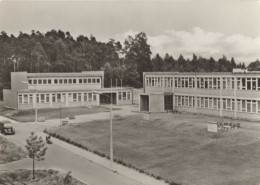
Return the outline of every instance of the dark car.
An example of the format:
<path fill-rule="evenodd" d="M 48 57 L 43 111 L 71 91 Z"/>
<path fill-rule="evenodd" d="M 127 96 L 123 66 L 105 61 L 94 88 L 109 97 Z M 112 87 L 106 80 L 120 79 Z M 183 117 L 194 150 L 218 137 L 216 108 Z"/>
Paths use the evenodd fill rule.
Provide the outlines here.
<path fill-rule="evenodd" d="M 15 131 L 10 121 L 6 120 L 2 120 L 4 121 L 0 121 L 0 132 L 6 135 L 14 135 L 15 133 Z"/>

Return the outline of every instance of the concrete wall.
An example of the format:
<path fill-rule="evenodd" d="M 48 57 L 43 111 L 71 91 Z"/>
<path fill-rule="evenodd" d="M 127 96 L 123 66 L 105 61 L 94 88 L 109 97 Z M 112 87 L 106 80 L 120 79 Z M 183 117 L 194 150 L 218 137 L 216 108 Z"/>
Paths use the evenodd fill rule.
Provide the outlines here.
<path fill-rule="evenodd" d="M 141 92 L 142 94 L 143 92 L 143 88 L 139 89 L 133 89 L 133 104 L 139 104 L 140 100 L 139 100 Z"/>
<path fill-rule="evenodd" d="M 9 108 L 17 109 L 18 103 L 17 91 L 10 90 L 6 89 L 3 89 L 3 106 Z"/>
<path fill-rule="evenodd" d="M 11 72 L 11 90 L 17 90 L 15 91 L 22 89 L 27 89 L 27 84 L 21 82 L 24 82 L 22 81 L 27 82 L 27 72 Z"/>
<path fill-rule="evenodd" d="M 162 94 L 150 94 L 149 97 L 149 104 L 150 102 L 149 107 L 150 107 L 149 109 L 150 111 L 148 112 L 165 112 L 164 107 L 164 95 Z"/>

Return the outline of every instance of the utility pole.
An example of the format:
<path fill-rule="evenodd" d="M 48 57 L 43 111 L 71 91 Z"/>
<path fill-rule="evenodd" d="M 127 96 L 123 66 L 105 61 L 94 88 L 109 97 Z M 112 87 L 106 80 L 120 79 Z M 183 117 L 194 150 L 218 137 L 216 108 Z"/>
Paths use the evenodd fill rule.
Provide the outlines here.
<path fill-rule="evenodd" d="M 113 135 L 112 120 L 112 100 L 113 102 L 112 95 L 112 78 L 111 80 L 111 90 L 110 105 L 110 167 L 112 171 L 113 169 Z"/>

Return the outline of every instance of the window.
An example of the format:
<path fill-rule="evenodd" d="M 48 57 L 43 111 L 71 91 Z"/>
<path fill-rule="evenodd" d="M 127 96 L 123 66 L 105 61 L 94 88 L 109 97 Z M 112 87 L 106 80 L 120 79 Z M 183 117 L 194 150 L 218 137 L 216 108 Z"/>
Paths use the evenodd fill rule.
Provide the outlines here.
<path fill-rule="evenodd" d="M 123 92 L 123 100 L 126 100 L 126 92 Z"/>
<path fill-rule="evenodd" d="M 218 105 L 217 98 L 213 98 L 213 108 L 216 109 L 218 108 Z"/>
<path fill-rule="evenodd" d="M 208 104 L 209 100 L 206 96 L 205 101 L 205 108 L 209 108 L 209 102 Z"/>
<path fill-rule="evenodd" d="M 56 79 L 54 79 L 54 84 L 58 84 L 58 80 Z"/>
<path fill-rule="evenodd" d="M 76 79 L 73 79 L 73 84 L 76 84 Z"/>
<path fill-rule="evenodd" d="M 62 102 L 66 102 L 66 93 L 62 93 L 61 103 Z"/>
<path fill-rule="evenodd" d="M 118 92 L 118 99 L 121 100 L 122 100 L 122 96 L 121 92 Z"/>
<path fill-rule="evenodd" d="M 251 78 L 247 78 L 247 90 L 251 90 Z"/>
<path fill-rule="evenodd" d="M 212 98 L 209 98 L 209 104 L 208 108 L 211 109 L 213 108 L 213 102 Z"/>
<path fill-rule="evenodd" d="M 67 84 L 68 82 L 68 80 L 66 79 L 64 79 L 64 84 Z"/>
<path fill-rule="evenodd" d="M 246 90 L 246 79 L 244 78 L 242 78 L 242 90 Z"/>
<path fill-rule="evenodd" d="M 226 102 L 227 106 L 226 104 L 227 107 L 227 110 L 231 110 L 231 99 L 227 99 L 227 104 Z"/>
<path fill-rule="evenodd" d="M 80 103 L 81 99 L 81 93 L 78 93 L 78 100 Z"/>
<path fill-rule="evenodd" d="M 100 78 L 97 78 L 97 83 L 100 83 Z"/>
<path fill-rule="evenodd" d="M 61 102 L 61 94 L 59 92 L 57 95 L 57 102 Z"/>
<path fill-rule="evenodd" d="M 247 100 L 247 105 L 246 103 L 247 107 L 247 112 L 251 112 L 251 100 Z"/>
<path fill-rule="evenodd" d="M 87 83 L 87 79 L 85 79 L 83 80 L 85 84 Z"/>
<path fill-rule="evenodd" d="M 252 78 L 252 90 L 256 90 L 256 78 Z"/>
<path fill-rule="evenodd" d="M 254 100 L 252 100 L 252 112 L 255 113 L 257 112 L 256 107 L 256 101 Z"/>
<path fill-rule="evenodd" d="M 28 101 L 28 95 L 26 93 L 23 98 L 24 98 L 23 103 L 26 103 L 27 105 Z"/>
<path fill-rule="evenodd" d="M 201 108 L 204 108 L 205 106 L 204 101 L 204 97 L 201 97 Z"/>
<path fill-rule="evenodd" d="M 226 89 L 226 78 L 223 78 L 223 89 Z"/>
<path fill-rule="evenodd" d="M 241 90 L 241 78 L 237 78 L 237 90 Z"/>
<path fill-rule="evenodd" d="M 41 103 L 45 103 L 45 94 L 40 94 Z"/>
<path fill-rule="evenodd" d="M 96 79 L 94 77 L 92 80 L 92 83 L 96 84 L 94 83 L 96 83 Z"/>
<path fill-rule="evenodd" d="M 59 84 L 63 84 L 63 79 L 59 79 Z"/>
<path fill-rule="evenodd" d="M 209 87 L 211 90 L 213 86 L 212 85 L 212 78 L 209 78 Z"/>
<path fill-rule="evenodd" d="M 47 79 L 43 79 L 43 84 L 47 84 Z"/>
<path fill-rule="evenodd" d="M 73 102 L 77 102 L 77 93 L 73 93 Z"/>
<path fill-rule="evenodd" d="M 241 100 L 242 102 L 242 112 L 246 112 L 246 101 L 245 100 Z"/>
<path fill-rule="evenodd" d="M 131 99 L 130 96 L 131 96 L 130 92 L 127 92 L 127 99 L 130 100 Z"/>
<path fill-rule="evenodd" d="M 42 84 L 42 80 L 40 79 L 38 79 L 38 84 Z"/>
<path fill-rule="evenodd" d="M 82 79 L 79 79 L 79 84 L 82 84 Z"/>
<path fill-rule="evenodd" d="M 37 84 L 37 80 L 35 78 L 33 81 L 33 84 Z"/>
<path fill-rule="evenodd" d="M 39 94 L 36 94 L 36 102 L 39 103 L 40 101 L 40 99 Z"/>
<path fill-rule="evenodd" d="M 28 84 L 32 84 L 32 80 L 28 80 Z"/>
<path fill-rule="evenodd" d="M 29 97 L 29 103 L 33 103 L 33 94 L 30 94 Z"/>
<path fill-rule="evenodd" d="M 92 93 L 88 93 L 88 101 L 92 101 Z"/>
<path fill-rule="evenodd" d="M 189 96 L 189 107 L 192 107 L 193 105 L 193 97 L 191 96 Z"/>
<path fill-rule="evenodd" d="M 73 102 L 72 93 L 68 93 L 68 102 Z"/>
<path fill-rule="evenodd" d="M 51 94 L 46 94 L 46 102 L 47 104 L 50 100 L 50 97 L 49 99 L 50 95 Z"/>
<path fill-rule="evenodd" d="M 260 101 L 258 101 L 258 113 L 260 113 Z"/>
<path fill-rule="evenodd" d="M 56 102 L 56 94 L 52 94 L 52 102 Z"/>
<path fill-rule="evenodd" d="M 68 79 L 69 84 L 72 84 L 72 79 Z"/>
<path fill-rule="evenodd" d="M 93 97 L 93 101 L 96 101 L 96 95 L 94 93 Z"/>
<path fill-rule="evenodd" d="M 49 80 L 48 78 L 48 84 L 51 84 L 52 83 L 50 78 Z"/>
<path fill-rule="evenodd" d="M 201 107 L 200 101 L 201 99 L 201 97 L 197 97 L 197 107 Z"/>
<path fill-rule="evenodd" d="M 206 89 L 209 88 L 208 83 L 208 78 L 205 78 L 205 87 Z"/>
<path fill-rule="evenodd" d="M 84 101 L 87 102 L 87 93 L 84 93 Z M 86 80 L 85 78 L 84 80 Z"/>
<path fill-rule="evenodd" d="M 88 78 L 88 83 L 91 84 L 91 78 Z"/>
<path fill-rule="evenodd" d="M 241 100 L 239 99 L 237 99 L 237 110 L 238 112 L 242 112 L 241 105 Z"/>
<path fill-rule="evenodd" d="M 260 90 L 260 78 L 258 78 L 258 90 Z M 259 106 L 258 105 L 258 107 L 259 107 Z"/>
<path fill-rule="evenodd" d="M 226 100 L 227 99 L 223 99 L 223 110 L 226 110 L 227 109 Z"/>

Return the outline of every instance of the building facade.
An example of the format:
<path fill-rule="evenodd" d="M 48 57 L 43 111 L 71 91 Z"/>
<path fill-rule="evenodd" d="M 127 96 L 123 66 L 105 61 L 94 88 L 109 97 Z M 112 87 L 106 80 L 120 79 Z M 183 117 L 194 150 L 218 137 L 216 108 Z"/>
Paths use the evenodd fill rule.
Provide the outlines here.
<path fill-rule="evenodd" d="M 90 107 L 100 105 L 103 99 L 107 101 L 103 103 L 110 103 L 110 98 L 115 105 L 132 104 L 132 88 L 124 88 L 120 87 L 108 88 L 104 88 L 104 71 L 86 71 L 79 73 L 38 73 L 16 72 L 11 72 L 11 89 L 3 89 L 4 101 L 4 106 L 15 109 L 32 109 L 37 106 L 38 109 L 45 108 L 74 107 L 85 106 Z"/>
<path fill-rule="evenodd" d="M 237 119 L 260 120 L 260 73 L 235 70 L 233 72 L 227 73 L 190 73 L 168 72 L 147 72 L 143 73 L 143 78 L 144 92 L 140 94 L 140 111 L 154 112 L 179 111 L 191 112 L 191 113 L 211 115 L 223 117 L 227 117 Z"/>

